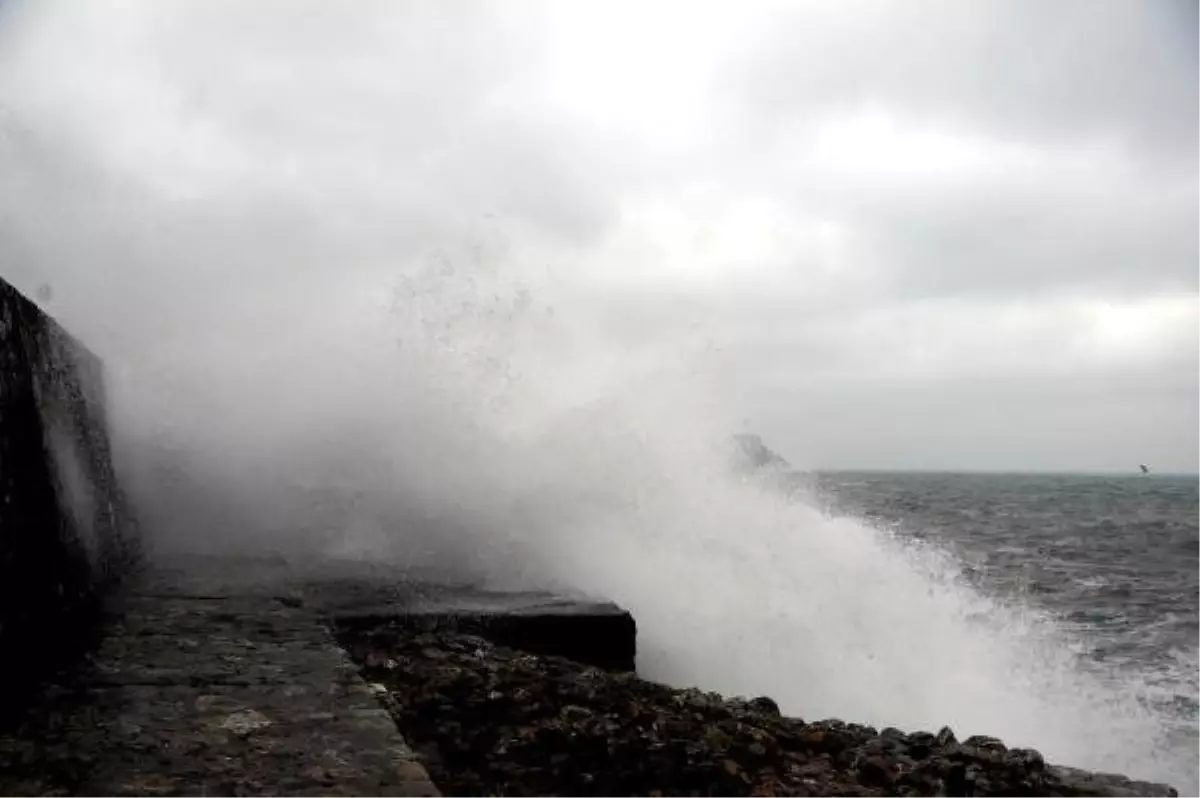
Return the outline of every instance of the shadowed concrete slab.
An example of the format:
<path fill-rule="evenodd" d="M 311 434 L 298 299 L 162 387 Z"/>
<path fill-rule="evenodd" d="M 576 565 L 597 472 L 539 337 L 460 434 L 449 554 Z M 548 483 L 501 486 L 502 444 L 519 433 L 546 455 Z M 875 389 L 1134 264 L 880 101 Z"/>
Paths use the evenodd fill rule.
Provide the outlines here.
<path fill-rule="evenodd" d="M 494 643 L 535 653 L 557 655 L 607 670 L 631 671 L 635 670 L 636 624 L 629 612 L 614 604 L 581 595 L 567 595 L 538 590 L 497 590 L 431 572 L 408 572 L 402 575 L 376 564 L 342 561 L 314 564 L 293 574 L 292 585 L 303 600 L 339 627 L 354 629 L 385 625 L 413 630 L 452 629 L 485 637 Z"/>

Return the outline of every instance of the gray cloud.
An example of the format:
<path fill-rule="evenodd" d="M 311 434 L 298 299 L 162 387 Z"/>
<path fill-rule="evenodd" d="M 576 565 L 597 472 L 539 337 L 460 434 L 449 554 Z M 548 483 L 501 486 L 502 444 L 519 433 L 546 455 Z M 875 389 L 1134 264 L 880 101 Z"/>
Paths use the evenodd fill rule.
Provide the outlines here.
<path fill-rule="evenodd" d="M 869 247 L 883 279 L 891 279 L 900 293 L 935 294 L 1027 294 L 1030 298 L 1073 291 L 1103 295 L 1142 295 L 1165 291 L 1195 291 L 1197 284 L 1196 262 L 1200 254 L 1195 237 L 1196 186 L 1115 180 L 1056 185 L 1051 181 L 1023 181 L 1019 184 L 922 197 L 864 210 L 876 233 Z"/>
<path fill-rule="evenodd" d="M 145 406 L 195 414 L 230 403 L 239 382 L 254 399 L 228 434 L 257 429 L 297 382 L 266 378 L 316 352 L 327 359 L 359 357 L 329 380 L 367 379 L 353 369 L 379 372 L 413 312 L 402 303 L 377 324 L 401 279 L 441 262 L 456 303 L 495 293 L 494 314 L 511 316 L 512 280 L 523 281 L 548 321 L 507 327 L 476 321 L 462 347 L 492 336 L 511 348 L 496 352 L 538 377 L 527 390 L 544 397 L 631 389 L 606 383 L 620 363 L 689 365 L 717 380 L 725 416 L 758 418 L 792 461 L 804 464 L 1126 468 L 1140 407 L 1155 406 L 1154 457 L 1195 470 L 1196 132 L 1195 26 L 1183 4 L 1093 3 L 816 3 L 688 12 L 592 8 L 586 25 L 555 3 L 515 9 L 484 4 L 358 4 L 353 15 L 321 5 L 147 4 L 106 11 L 64 4 L 8 5 L 1 16 L 0 248 L 7 276 L 25 289 L 54 284 L 53 310 L 105 353 L 128 384 L 147 383 Z M 971 447 L 945 429 L 979 427 Z M 571 386 L 554 385 L 569 363 L 577 364 Z M 317 402 L 324 418 L 338 406 L 332 395 Z"/>
<path fill-rule="evenodd" d="M 1195 11 L 1182 2 L 1165 2 L 1147 6 L 1115 0 L 1061 2 L 1050 7 L 1028 0 L 980 5 L 945 3 L 915 5 L 869 1 L 796 8 L 795 13 L 771 19 L 768 42 L 755 42 L 743 69 L 735 69 L 734 92 L 773 114 L 806 114 L 824 108 L 873 102 L 1018 140 L 1037 139 L 1076 143 L 1113 138 L 1141 159 L 1157 160 L 1164 152 L 1194 164 L 1197 133 L 1197 95 Z"/>

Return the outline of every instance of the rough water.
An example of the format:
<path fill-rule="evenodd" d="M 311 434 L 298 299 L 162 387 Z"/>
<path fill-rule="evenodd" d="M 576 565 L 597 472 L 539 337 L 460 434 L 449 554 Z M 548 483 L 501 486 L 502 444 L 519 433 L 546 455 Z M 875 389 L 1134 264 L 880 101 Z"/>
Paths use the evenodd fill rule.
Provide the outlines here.
<path fill-rule="evenodd" d="M 830 512 L 859 515 L 908 539 L 933 542 L 951 552 L 962 564 L 965 579 L 979 590 L 1004 602 L 1031 605 L 1047 612 L 1077 646 L 1082 663 L 1111 678 L 1133 678 L 1146 685 L 1141 697 L 1172 729 L 1169 739 L 1181 765 L 1196 762 L 1197 746 L 1198 528 L 1198 482 L 1196 476 L 1150 476 L 840 472 L 818 475 L 816 492 L 828 502 Z M 1194 781 L 1178 786 L 1194 790 Z"/>
<path fill-rule="evenodd" d="M 935 731 L 948 724 L 960 738 L 982 733 L 1041 751 L 1051 762 L 1170 783 L 1183 794 L 1196 793 L 1196 488 L 1194 480 L 946 477 L 837 474 L 795 479 L 794 490 L 730 469 L 727 443 L 738 414 L 689 336 L 625 346 L 568 295 L 526 289 L 520 280 L 468 268 L 399 279 L 395 300 L 326 300 L 320 326 L 306 320 L 255 349 L 255 368 L 241 369 L 211 332 L 170 367 L 116 370 L 118 429 L 124 429 L 125 463 L 143 515 L 159 535 L 217 546 L 321 547 L 330 554 L 393 561 L 399 571 L 433 565 L 496 583 L 581 591 L 625 605 L 638 621 L 638 670 L 649 679 L 735 694 L 772 696 L 788 715 Z"/>

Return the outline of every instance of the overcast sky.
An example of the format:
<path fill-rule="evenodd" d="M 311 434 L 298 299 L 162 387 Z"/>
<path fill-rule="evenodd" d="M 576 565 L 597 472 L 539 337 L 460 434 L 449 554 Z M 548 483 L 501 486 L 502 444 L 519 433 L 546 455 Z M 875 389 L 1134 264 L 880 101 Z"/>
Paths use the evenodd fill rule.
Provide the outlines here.
<path fill-rule="evenodd" d="M 694 335 L 734 417 L 798 465 L 816 467 L 1131 471 L 1142 461 L 1162 471 L 1196 472 L 1198 447 L 1197 6 L 1184 0 L 668 2 L 34 3 L 0 3 L 0 271 L 23 290 L 52 286 L 47 306 L 107 358 L 118 379 L 154 359 L 176 359 L 222 333 L 247 352 L 276 348 L 298 328 L 392 287 L 406 262 L 436 254 L 502 260 L 542 286 L 546 304 L 592 314 L 595 330 L 618 350 Z M 223 376 L 259 374 L 244 363 Z"/>

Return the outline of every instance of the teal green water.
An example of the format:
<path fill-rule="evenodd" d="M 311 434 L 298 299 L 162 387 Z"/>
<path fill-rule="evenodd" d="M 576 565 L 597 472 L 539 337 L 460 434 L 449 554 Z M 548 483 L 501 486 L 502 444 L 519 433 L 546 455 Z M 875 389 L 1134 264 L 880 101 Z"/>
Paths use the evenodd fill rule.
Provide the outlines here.
<path fill-rule="evenodd" d="M 863 517 L 904 537 L 927 540 L 952 551 L 962 564 L 964 578 L 990 595 L 1030 604 L 1052 613 L 1085 644 L 1083 655 L 1103 667 L 1137 671 L 1154 683 L 1153 700 L 1176 720 L 1181 743 L 1195 748 L 1197 733 L 1200 530 L 1200 483 L 1196 476 L 1155 475 L 1035 474 L 832 472 L 809 477 L 830 511 Z"/>

